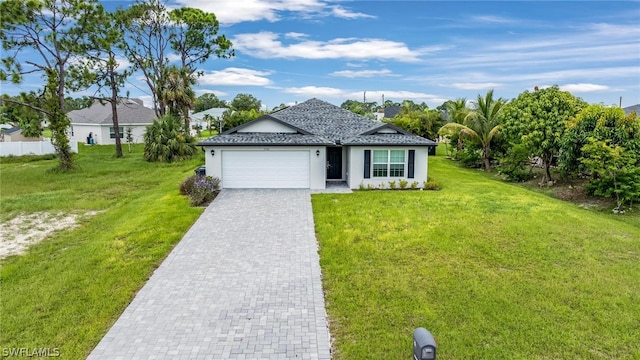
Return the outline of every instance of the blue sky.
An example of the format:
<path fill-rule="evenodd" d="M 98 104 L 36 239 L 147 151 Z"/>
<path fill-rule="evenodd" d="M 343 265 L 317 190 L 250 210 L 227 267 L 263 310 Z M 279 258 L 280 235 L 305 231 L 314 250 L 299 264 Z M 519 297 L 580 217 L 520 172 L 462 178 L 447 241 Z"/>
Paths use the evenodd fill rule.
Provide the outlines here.
<path fill-rule="evenodd" d="M 622 96 L 622 107 L 640 103 L 640 1 L 491 1 L 350 1 L 302 0 L 171 0 L 166 5 L 196 7 L 216 14 L 221 24 L 220 32 L 232 40 L 237 55 L 232 60 L 211 59 L 201 67 L 205 73 L 196 88 L 198 95 L 211 92 L 228 101 L 238 93 L 249 93 L 261 100 L 269 109 L 282 103 L 289 104 L 316 97 L 338 105 L 348 99 L 361 101 L 366 94 L 367 101 L 382 102 L 382 97 L 399 102 L 405 99 L 427 103 L 432 109 L 447 100 L 462 97 L 472 99 L 492 88 L 497 96 L 510 99 L 524 91 L 556 84 L 591 103 L 617 104 Z M 126 86 L 132 97 L 149 98 L 145 85 L 135 75 Z M 3 94 L 38 88 L 37 82 L 26 82 L 18 87 L 2 83 Z M 108 7 L 126 6 L 131 2 L 107 2 Z"/>

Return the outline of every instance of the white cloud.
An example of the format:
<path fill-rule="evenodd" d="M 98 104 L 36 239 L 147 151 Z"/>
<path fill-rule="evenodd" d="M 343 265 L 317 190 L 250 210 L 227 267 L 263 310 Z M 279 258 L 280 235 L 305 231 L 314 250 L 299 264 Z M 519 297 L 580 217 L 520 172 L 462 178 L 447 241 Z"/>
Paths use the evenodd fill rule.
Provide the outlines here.
<path fill-rule="evenodd" d="M 306 40 L 295 43 L 285 44 L 278 40 L 279 35 L 272 32 L 259 32 L 261 33 L 239 34 L 232 41 L 236 50 L 260 58 L 293 58 L 316 59 L 355 59 L 360 60 L 364 59 L 393 60 L 407 62 L 414 62 L 418 60 L 419 52 L 411 50 L 403 43 L 389 40 L 377 39 L 339 38 L 327 41 L 316 41 Z"/>
<path fill-rule="evenodd" d="M 283 13 L 293 12 L 302 17 L 314 16 L 332 16 L 350 19 L 369 17 L 373 16 L 352 11 L 342 6 L 336 5 L 329 5 L 327 1 L 323 0 L 218 0 L 214 1 L 208 0 L 176 0 L 177 4 L 194 8 L 198 8 L 204 11 L 215 13 L 219 21 L 223 24 L 233 24 L 248 21 L 256 21 L 265 20 L 271 22 L 279 21 Z"/>
<path fill-rule="evenodd" d="M 362 13 L 354 12 L 351 11 L 341 6 L 337 5 L 333 6 L 331 6 L 331 12 L 334 16 L 342 18 L 352 19 L 359 18 L 375 18 L 375 16 L 370 15 Z"/>
<path fill-rule="evenodd" d="M 289 32 L 285 34 L 285 37 L 293 39 L 299 39 L 303 38 L 308 37 L 308 35 L 303 33 L 293 32 Z"/>
<path fill-rule="evenodd" d="M 581 93 L 590 92 L 605 91 L 610 89 L 608 86 L 595 84 L 585 83 L 578 83 L 576 84 L 568 84 L 560 86 L 561 90 L 567 91 L 573 93 Z"/>
<path fill-rule="evenodd" d="M 453 83 L 449 85 L 451 86 L 458 89 L 469 90 L 481 90 L 499 88 L 503 86 L 503 84 L 490 82 L 482 83 L 475 83 L 466 82 L 462 83 Z"/>
<path fill-rule="evenodd" d="M 228 95 L 229 93 L 223 91 L 207 89 L 198 89 L 194 91 L 196 92 L 197 96 L 200 96 L 206 94 L 213 94 L 218 97 L 222 97 Z"/>
<path fill-rule="evenodd" d="M 283 89 L 283 92 L 302 96 L 309 97 L 323 97 L 338 98 L 346 96 L 347 93 L 343 90 L 335 88 L 328 87 L 308 86 L 302 87 L 295 87 L 287 88 Z"/>
<path fill-rule="evenodd" d="M 225 69 L 206 72 L 203 76 L 198 79 L 200 85 L 212 85 L 235 86 L 241 85 L 258 86 L 263 86 L 271 84 L 271 80 L 265 76 L 272 74 L 270 72 L 260 71 L 249 69 L 230 67 Z"/>
<path fill-rule="evenodd" d="M 473 20 L 480 22 L 490 23 L 503 24 L 507 24 L 516 23 L 517 21 L 518 20 L 498 16 L 490 15 L 480 15 L 478 16 L 473 16 L 472 19 Z"/>
<path fill-rule="evenodd" d="M 335 71 L 329 75 L 340 77 L 353 78 L 367 78 L 381 76 L 391 76 L 392 72 L 386 68 L 382 70 L 363 70 L 357 71 L 349 70 Z"/>

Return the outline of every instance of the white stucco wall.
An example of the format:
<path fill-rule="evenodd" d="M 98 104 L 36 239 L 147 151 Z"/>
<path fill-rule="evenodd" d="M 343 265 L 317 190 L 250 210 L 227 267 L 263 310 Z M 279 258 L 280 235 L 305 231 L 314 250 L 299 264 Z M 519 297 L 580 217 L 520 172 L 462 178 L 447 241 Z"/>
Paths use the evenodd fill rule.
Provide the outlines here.
<path fill-rule="evenodd" d="M 324 189 L 326 186 L 326 152 L 324 146 L 204 146 L 205 152 L 205 163 L 207 176 L 217 177 L 221 179 L 221 188 L 224 188 L 224 179 L 222 175 L 222 153 L 225 151 L 255 151 L 259 150 L 268 151 L 297 151 L 304 150 L 310 152 L 310 162 L 309 166 L 310 176 L 310 189 Z M 215 150 L 215 155 L 211 156 L 211 150 Z M 320 150 L 320 156 L 316 155 L 316 150 Z"/>
<path fill-rule="evenodd" d="M 348 168 L 347 181 L 350 188 L 354 189 L 358 189 L 361 184 L 365 186 L 370 185 L 377 187 L 381 184 L 388 188 L 388 181 L 398 181 L 404 178 L 410 184 L 414 181 L 418 182 L 421 188 L 427 179 L 428 169 L 428 147 L 389 147 L 381 146 L 377 147 L 367 146 L 351 146 L 348 151 Z M 373 177 L 373 166 L 371 169 L 371 178 L 367 179 L 364 178 L 364 150 L 371 150 L 373 155 L 373 150 L 415 150 L 415 155 L 414 178 L 410 179 L 406 177 L 387 177 L 383 178 L 379 177 Z M 409 166 L 405 165 L 405 175 L 407 172 Z M 408 162 L 408 152 L 404 160 Z"/>
<path fill-rule="evenodd" d="M 68 132 L 70 139 L 86 144 L 86 139 L 90 132 L 92 133 L 96 144 L 102 145 L 109 144 L 115 144 L 115 139 L 110 138 L 110 132 L 109 130 L 111 126 L 105 126 L 86 124 L 73 124 L 73 136 L 71 130 Z M 144 142 L 144 138 L 143 138 L 147 125 L 131 125 L 133 138 L 133 143 L 140 143 Z M 128 125 L 120 125 L 123 129 L 124 133 L 121 142 L 126 144 L 126 132 Z"/>
<path fill-rule="evenodd" d="M 71 126 L 73 131 L 69 130 L 68 132 L 70 140 L 78 141 L 78 143 L 87 144 L 86 139 L 90 132 L 93 134 L 94 139 L 96 138 L 96 134 L 100 133 L 100 125 L 94 125 L 86 124 L 88 125 L 80 124 L 76 124 Z"/>

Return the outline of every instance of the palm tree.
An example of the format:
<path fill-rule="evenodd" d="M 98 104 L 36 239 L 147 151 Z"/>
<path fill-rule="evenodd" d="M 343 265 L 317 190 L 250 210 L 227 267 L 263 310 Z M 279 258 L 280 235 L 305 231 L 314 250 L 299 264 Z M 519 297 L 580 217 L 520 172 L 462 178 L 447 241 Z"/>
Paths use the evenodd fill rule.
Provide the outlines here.
<path fill-rule="evenodd" d="M 472 103 L 473 105 L 472 111 L 465 117 L 462 124 L 456 123 L 449 123 L 445 125 L 440 129 L 439 134 L 444 135 L 449 135 L 458 134 L 462 137 L 466 137 L 480 142 L 482 149 L 482 155 L 485 167 L 485 171 L 491 171 L 490 158 L 490 146 L 491 142 L 499 133 L 501 127 L 500 120 L 500 113 L 506 101 L 503 98 L 493 99 L 493 89 L 487 92 L 484 98 L 478 93 L 477 101 Z"/>
<path fill-rule="evenodd" d="M 446 109 L 448 116 L 450 122 L 459 123 L 463 123 L 466 116 L 469 114 L 470 110 L 467 106 L 467 98 L 457 98 L 457 99 L 446 102 Z"/>
<path fill-rule="evenodd" d="M 182 69 L 173 66 L 166 69 L 165 74 L 164 85 L 161 99 L 169 107 L 169 114 L 176 117 L 180 117 L 184 121 L 185 131 L 189 132 L 189 110 L 195 105 L 196 97 L 192 87 L 196 82 L 195 78 Z"/>

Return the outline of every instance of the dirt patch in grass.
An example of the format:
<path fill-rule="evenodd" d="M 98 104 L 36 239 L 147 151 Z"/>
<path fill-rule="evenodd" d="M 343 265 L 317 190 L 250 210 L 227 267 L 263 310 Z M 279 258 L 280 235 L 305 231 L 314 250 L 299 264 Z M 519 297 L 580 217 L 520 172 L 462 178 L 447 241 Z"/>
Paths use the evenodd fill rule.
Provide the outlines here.
<path fill-rule="evenodd" d="M 29 214 L 21 214 L 6 222 L 0 224 L 0 260 L 9 256 L 22 254 L 30 245 L 37 243 L 43 240 L 48 236 L 56 231 L 73 228 L 78 225 L 78 220 L 83 216 L 91 216 L 96 214 L 96 212 L 88 212 L 83 215 L 58 213 L 40 212 Z"/>

